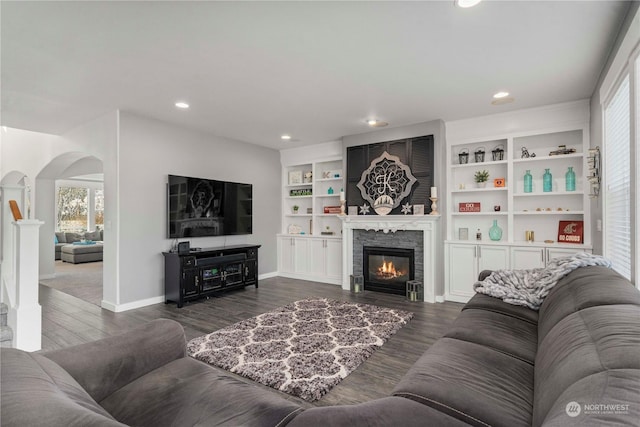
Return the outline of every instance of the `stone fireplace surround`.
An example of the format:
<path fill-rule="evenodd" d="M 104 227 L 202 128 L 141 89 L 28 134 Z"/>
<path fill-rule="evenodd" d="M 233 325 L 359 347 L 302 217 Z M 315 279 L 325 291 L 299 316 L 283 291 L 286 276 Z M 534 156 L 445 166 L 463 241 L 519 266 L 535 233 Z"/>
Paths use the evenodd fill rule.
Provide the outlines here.
<path fill-rule="evenodd" d="M 440 215 L 389 215 L 385 216 L 373 215 L 338 216 L 342 221 L 343 249 L 343 273 L 342 288 L 348 291 L 350 287 L 350 276 L 354 274 L 362 274 L 362 245 L 370 239 L 375 240 L 375 246 L 383 246 L 412 247 L 415 251 L 415 279 L 424 282 L 424 302 L 443 302 L 442 297 L 436 298 L 436 284 L 442 281 L 441 267 L 443 250 L 441 245 L 440 228 Z M 359 256 L 359 268 L 353 260 Z M 401 238 L 403 244 L 397 244 Z"/>

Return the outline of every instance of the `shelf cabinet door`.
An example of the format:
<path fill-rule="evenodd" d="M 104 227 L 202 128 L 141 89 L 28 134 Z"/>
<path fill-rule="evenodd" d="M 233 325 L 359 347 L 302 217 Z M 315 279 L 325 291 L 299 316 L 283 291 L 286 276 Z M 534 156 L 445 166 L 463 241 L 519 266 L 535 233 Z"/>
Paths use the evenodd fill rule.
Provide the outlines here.
<path fill-rule="evenodd" d="M 279 237 L 280 267 L 280 271 L 287 273 L 307 273 L 309 268 L 308 257 L 309 259 L 308 239 L 304 238 L 288 237 Z"/>
<path fill-rule="evenodd" d="M 342 276 L 342 240 L 334 239 L 327 239 L 325 247 L 326 258 L 326 276 L 331 279 L 341 280 Z"/>
<path fill-rule="evenodd" d="M 511 269 L 526 269 L 543 268 L 545 265 L 545 257 L 544 248 L 536 247 L 519 247 L 511 247 Z"/>
<path fill-rule="evenodd" d="M 309 258 L 309 273 L 315 276 L 335 280 L 341 279 L 342 267 L 342 244 L 341 240 L 333 239 L 311 239 L 309 242 L 310 257 Z"/>
<path fill-rule="evenodd" d="M 484 270 L 490 270 L 509 269 L 509 248 L 505 246 L 479 246 L 478 267 L 477 273 L 474 282 L 476 281 L 479 273 Z"/>
<path fill-rule="evenodd" d="M 326 256 L 325 239 L 314 239 L 316 238 L 310 240 L 309 245 L 310 254 L 309 261 L 309 272 L 313 275 L 322 276 L 326 274 L 326 265 L 325 258 Z"/>
<path fill-rule="evenodd" d="M 547 248 L 547 263 L 553 259 L 557 258 L 562 257 L 570 256 L 580 252 L 584 252 L 588 250 L 581 248 L 574 249 L 556 248 Z M 591 252 L 591 250 L 588 251 Z"/>
<path fill-rule="evenodd" d="M 293 237 L 279 237 L 279 259 L 280 263 L 279 270 L 284 273 L 290 273 L 294 272 L 293 256 L 294 252 L 294 246 Z"/>
<path fill-rule="evenodd" d="M 450 244 L 448 247 L 448 263 L 447 267 L 448 271 L 447 286 L 447 290 L 448 298 L 454 301 L 464 302 L 474 294 L 473 285 L 477 278 L 478 270 L 477 249 L 477 245 L 464 245 Z"/>
<path fill-rule="evenodd" d="M 307 273 L 309 270 L 309 240 L 305 238 L 293 238 L 293 271 L 296 273 Z"/>
<path fill-rule="evenodd" d="M 199 279 L 200 281 L 199 273 L 199 269 L 194 268 L 192 269 L 184 269 L 183 272 L 182 288 L 183 296 L 191 296 L 199 294 L 200 291 L 199 286 Z"/>

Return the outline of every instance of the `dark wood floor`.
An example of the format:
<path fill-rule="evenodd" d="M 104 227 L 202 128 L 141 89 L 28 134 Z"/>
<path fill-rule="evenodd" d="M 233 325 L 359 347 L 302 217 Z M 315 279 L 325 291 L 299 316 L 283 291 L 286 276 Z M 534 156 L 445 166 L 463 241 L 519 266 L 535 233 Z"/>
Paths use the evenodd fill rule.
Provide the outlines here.
<path fill-rule="evenodd" d="M 436 304 L 407 302 L 402 296 L 371 292 L 355 296 L 334 285 L 276 277 L 260 281 L 259 290 L 251 287 L 219 297 L 190 303 L 179 309 L 173 304 L 158 304 L 121 313 L 114 313 L 51 288 L 40 285 L 40 301 L 43 313 L 42 338 L 43 351 L 66 347 L 117 334 L 144 322 L 159 318 L 174 319 L 183 325 L 188 340 L 300 299 L 317 296 L 347 301 L 353 301 L 407 310 L 416 314 L 410 323 L 401 329 L 357 369 L 314 405 L 319 406 L 358 403 L 389 395 L 394 386 L 427 348 L 444 333 L 459 313 L 463 305 L 451 302 Z M 270 392 L 278 392 L 265 387 Z"/>

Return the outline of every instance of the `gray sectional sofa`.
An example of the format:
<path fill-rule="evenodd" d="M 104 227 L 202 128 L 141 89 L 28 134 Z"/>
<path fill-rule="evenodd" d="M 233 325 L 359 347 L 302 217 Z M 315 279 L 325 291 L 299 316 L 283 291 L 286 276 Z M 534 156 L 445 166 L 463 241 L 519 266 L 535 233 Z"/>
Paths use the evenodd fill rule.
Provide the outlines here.
<path fill-rule="evenodd" d="M 103 260 L 103 230 L 98 230 L 91 232 L 78 233 L 66 232 L 55 232 L 55 260 L 61 260 L 65 262 L 74 263 L 101 261 Z M 88 245 L 83 245 L 79 244 L 83 240 L 92 241 L 97 243 Z"/>
<path fill-rule="evenodd" d="M 304 409 L 293 402 L 185 356 L 185 339 L 181 326 L 170 320 L 155 321 L 120 336 L 44 354 L 31 354 L 16 350 L 2 350 L 2 424 L 9 426 L 67 425 L 206 426 L 212 425 L 309 426 L 566 426 L 637 425 L 640 418 L 640 293 L 626 280 L 613 271 L 603 267 L 582 267 L 570 273 L 553 288 L 538 312 L 505 303 L 492 297 L 478 294 L 467 304 L 448 332 L 428 349 L 396 386 L 391 396 L 362 404 Z"/>

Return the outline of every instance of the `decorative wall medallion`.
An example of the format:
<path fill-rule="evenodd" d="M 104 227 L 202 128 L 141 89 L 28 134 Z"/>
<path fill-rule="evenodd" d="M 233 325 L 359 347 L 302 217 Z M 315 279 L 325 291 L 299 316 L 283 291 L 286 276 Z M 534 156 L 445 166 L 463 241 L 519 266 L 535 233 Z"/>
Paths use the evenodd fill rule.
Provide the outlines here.
<path fill-rule="evenodd" d="M 393 209 L 400 205 L 401 201 L 410 194 L 411 189 L 416 180 L 412 174 L 408 166 L 404 165 L 397 156 L 394 156 L 385 151 L 381 156 L 373 160 L 368 168 L 362 174 L 361 179 L 357 186 L 360 190 L 363 198 L 370 203 L 376 213 L 380 215 L 386 215 Z"/>

